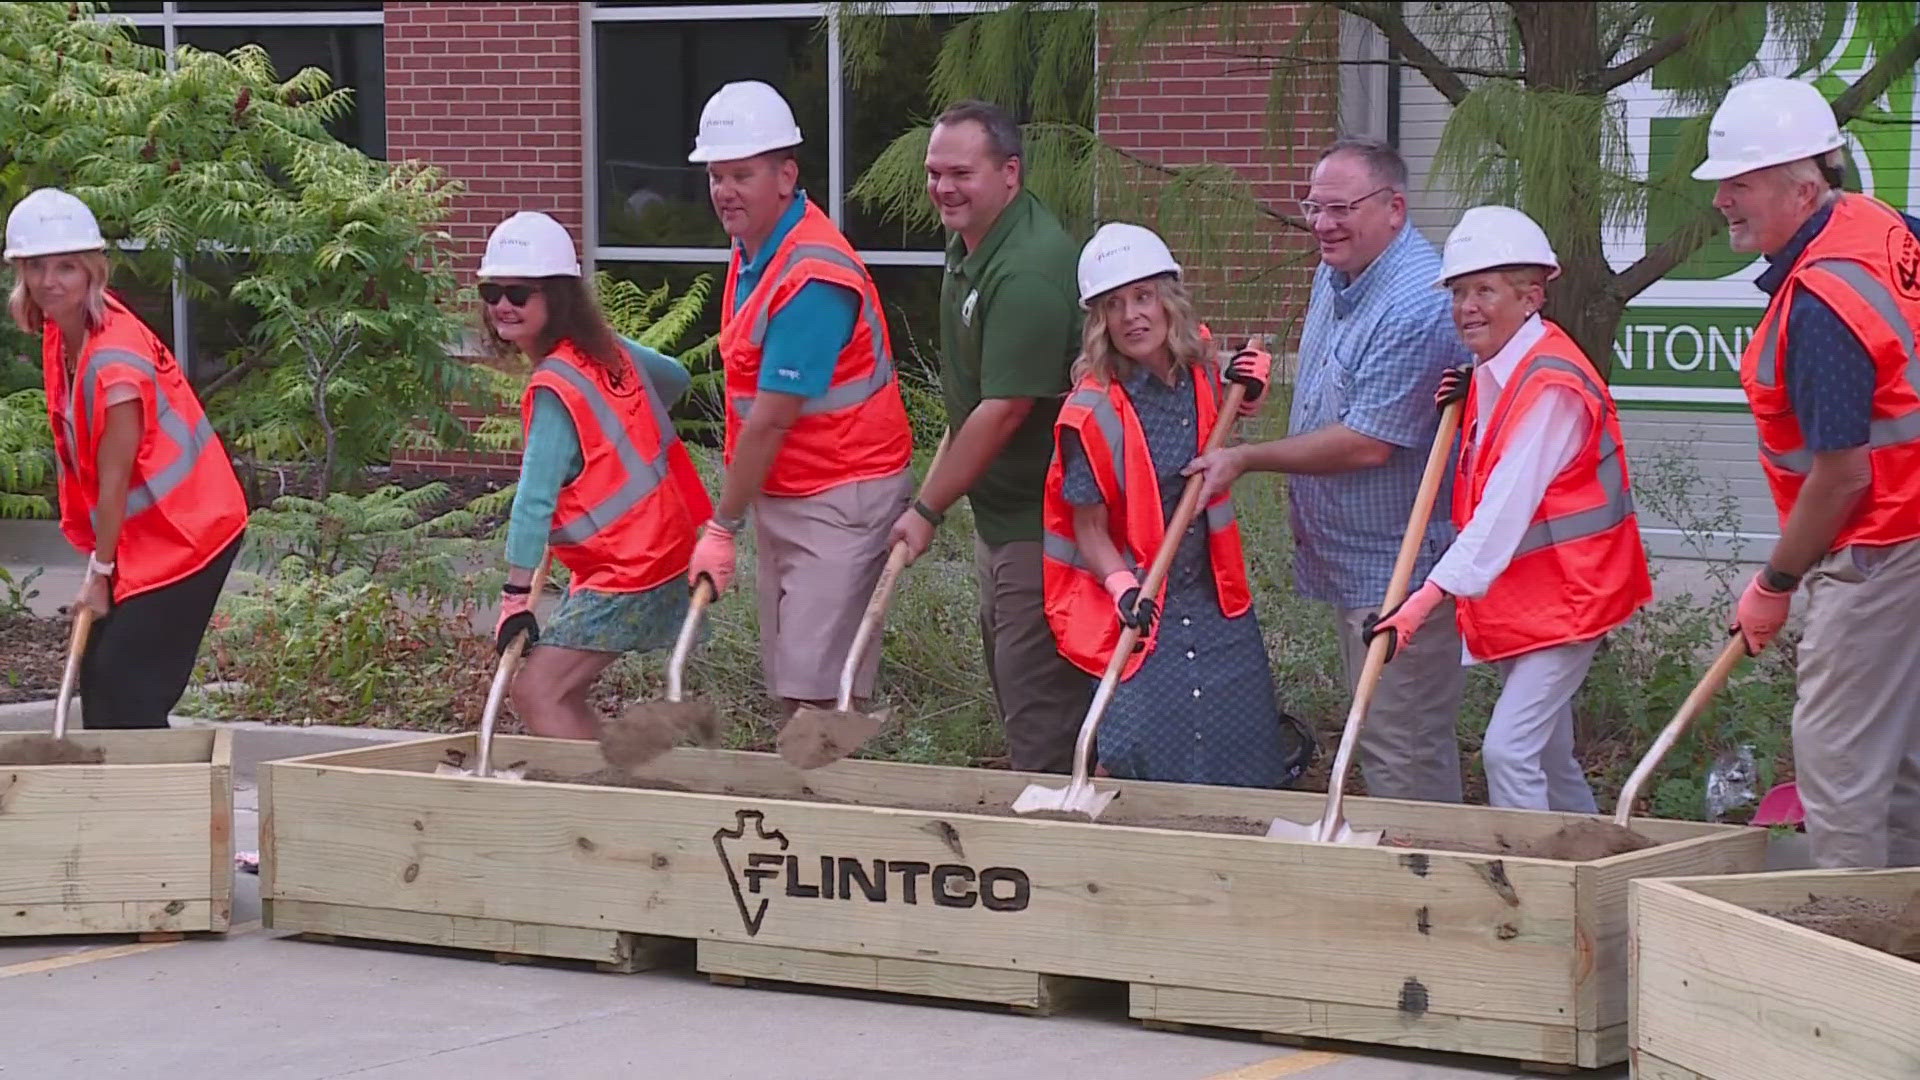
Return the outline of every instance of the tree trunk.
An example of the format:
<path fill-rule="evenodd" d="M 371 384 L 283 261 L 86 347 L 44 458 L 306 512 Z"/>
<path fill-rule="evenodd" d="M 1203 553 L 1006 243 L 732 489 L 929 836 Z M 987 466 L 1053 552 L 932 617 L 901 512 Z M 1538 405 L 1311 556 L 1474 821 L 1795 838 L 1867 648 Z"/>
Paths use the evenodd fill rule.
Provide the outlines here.
<path fill-rule="evenodd" d="M 1546 314 L 1572 334 L 1604 377 L 1611 371 L 1613 337 L 1624 308 L 1604 253 L 1599 179 L 1602 171 L 1602 124 L 1595 113 L 1564 116 L 1563 122 L 1579 126 L 1569 133 L 1583 167 L 1566 178 L 1561 191 L 1524 190 L 1524 208 L 1549 232 L 1562 272 L 1549 288 Z M 1523 55 L 1523 76 L 1528 91 L 1579 95 L 1606 65 L 1600 51 L 1597 3 L 1590 2 L 1511 3 Z"/>

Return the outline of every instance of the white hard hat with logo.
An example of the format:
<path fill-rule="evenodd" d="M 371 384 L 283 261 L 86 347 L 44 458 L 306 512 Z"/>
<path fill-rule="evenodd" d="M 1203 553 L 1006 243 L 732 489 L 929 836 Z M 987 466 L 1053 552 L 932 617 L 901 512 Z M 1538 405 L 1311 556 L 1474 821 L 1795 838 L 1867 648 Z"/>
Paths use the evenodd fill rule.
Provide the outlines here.
<path fill-rule="evenodd" d="M 1079 259 L 1077 272 L 1081 307 L 1088 308 L 1095 297 L 1122 286 L 1162 274 L 1181 275 L 1182 269 L 1163 240 L 1150 229 L 1129 223 L 1113 222 L 1102 226 L 1084 247 Z"/>
<path fill-rule="evenodd" d="M 1460 276 L 1497 267 L 1528 265 L 1549 268 L 1549 280 L 1559 276 L 1560 267 L 1546 234 L 1532 218 L 1518 209 L 1495 205 L 1473 207 L 1464 213 L 1445 241 L 1441 270 L 1435 284 L 1443 285 Z"/>
<path fill-rule="evenodd" d="M 727 83 L 711 96 L 702 111 L 694 149 L 687 159 L 692 162 L 734 161 L 772 151 L 800 145 L 803 140 L 790 106 L 777 90 L 765 82 L 750 80 Z"/>
<path fill-rule="evenodd" d="M 1830 104 L 1812 84 L 1792 79 L 1764 76 L 1733 87 L 1709 122 L 1707 159 L 1691 173 L 1694 179 L 1716 181 L 1756 170 L 1818 156 L 1845 145 Z"/>
<path fill-rule="evenodd" d="M 580 277 L 581 271 L 573 241 L 563 225 L 545 213 L 522 211 L 516 213 L 494 228 L 489 237 L 478 274 L 481 279 L 519 278 L 536 278 L 556 276 Z"/>
<path fill-rule="evenodd" d="M 96 219 L 88 207 L 77 197 L 56 188 L 39 188 L 21 199 L 7 216 L 4 258 L 10 259 L 76 252 L 105 250 L 106 245 Z"/>

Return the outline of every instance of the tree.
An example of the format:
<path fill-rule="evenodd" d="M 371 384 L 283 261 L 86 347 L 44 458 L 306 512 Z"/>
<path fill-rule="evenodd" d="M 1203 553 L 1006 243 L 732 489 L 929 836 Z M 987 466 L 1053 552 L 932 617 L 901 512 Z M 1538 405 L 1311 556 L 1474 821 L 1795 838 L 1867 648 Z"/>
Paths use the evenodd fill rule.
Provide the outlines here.
<path fill-rule="evenodd" d="M 1694 255 L 1725 226 L 1709 203 L 1711 188 L 1686 175 L 1704 154 L 1705 119 L 1733 82 L 1754 74 L 1763 39 L 1782 52 L 1773 65 L 1803 75 L 1828 54 L 1848 24 L 1865 57 L 1851 82 L 1829 75 L 1819 80 L 1842 123 L 1857 129 L 1895 120 L 1880 102 L 1896 82 L 1910 87 L 1920 50 L 1920 15 L 1914 3 L 1641 3 L 1584 1 L 1416 4 L 1338 0 L 1312 5 L 1291 35 L 1275 38 L 1254 4 L 1169 2 L 1124 5 L 1019 3 L 973 16 L 950 33 L 931 78 L 940 99 L 978 92 L 1030 112 L 1036 194 L 1070 213 L 1085 212 L 1097 183 L 1105 218 L 1128 216 L 1172 230 L 1201 263 L 1257 220 L 1286 216 L 1249 200 L 1245 187 L 1216 168 L 1172 167 L 1102 145 L 1092 130 L 1089 100 L 1135 69 L 1152 44 L 1196 41 L 1269 75 L 1274 117 L 1302 78 L 1354 63 L 1416 69 L 1453 105 L 1436 159 L 1435 176 L 1466 205 L 1491 202 L 1518 206 L 1543 223 L 1564 269 L 1549 291 L 1551 312 L 1603 366 L 1627 303 Z M 1695 114 L 1678 126 L 1680 149 L 1651 173 L 1626 153 L 1626 112 L 1616 91 L 1651 75 Z M 914 141 L 924 150 L 924 128 L 904 136 L 855 186 L 854 194 L 902 214 L 915 212 Z M 1336 38 L 1342 14 L 1370 22 L 1394 49 L 1385 60 L 1344 60 L 1316 44 Z M 857 65 L 881 61 L 872 4 L 841 7 L 849 60 Z M 1628 266 L 1615 271 L 1604 255 L 1606 230 L 1647 226 L 1652 220 L 1664 233 Z M 1095 79 L 1092 58 L 1101 42 L 1107 45 Z M 1287 132 L 1275 129 L 1269 141 L 1283 145 Z"/>
<path fill-rule="evenodd" d="M 461 319 L 448 305 L 457 291 L 442 221 L 455 188 L 429 168 L 376 161 L 334 139 L 324 126 L 350 107 L 351 94 L 311 67 L 281 81 L 263 49 L 248 45 L 225 55 L 181 47 L 170 71 L 163 52 L 138 43 L 127 24 L 102 21 L 98 4 L 0 3 L 0 200 L 8 205 L 35 186 L 62 186 L 89 203 L 114 247 L 115 262 L 151 281 L 166 281 L 201 301 L 223 296 L 244 306 L 245 343 L 221 364 L 196 365 L 191 375 L 223 439 L 241 455 L 259 459 L 323 461 L 332 480 L 349 478 L 386 457 L 410 429 L 442 443 L 466 438 L 454 407 L 485 394 L 477 375 L 451 352 L 461 337 Z"/>

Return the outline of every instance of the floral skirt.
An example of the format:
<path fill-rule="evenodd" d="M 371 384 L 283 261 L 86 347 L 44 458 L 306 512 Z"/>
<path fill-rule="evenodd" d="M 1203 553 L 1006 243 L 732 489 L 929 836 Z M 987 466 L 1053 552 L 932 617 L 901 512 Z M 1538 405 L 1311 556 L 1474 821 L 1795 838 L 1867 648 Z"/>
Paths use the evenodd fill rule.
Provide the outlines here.
<path fill-rule="evenodd" d="M 677 577 L 643 592 L 617 593 L 583 589 L 571 591 L 541 628 L 539 645 L 603 653 L 646 652 L 673 647 L 690 606 L 690 594 L 685 578 Z"/>

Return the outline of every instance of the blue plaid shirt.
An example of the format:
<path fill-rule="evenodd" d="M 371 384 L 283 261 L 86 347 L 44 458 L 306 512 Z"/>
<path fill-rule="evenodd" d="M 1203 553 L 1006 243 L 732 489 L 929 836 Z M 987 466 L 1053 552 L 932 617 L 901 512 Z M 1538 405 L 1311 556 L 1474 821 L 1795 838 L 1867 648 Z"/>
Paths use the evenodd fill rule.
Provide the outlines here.
<path fill-rule="evenodd" d="M 1326 476 L 1294 475 L 1289 484 L 1296 589 L 1301 595 L 1346 609 L 1378 607 L 1383 599 L 1439 420 L 1432 397 L 1442 371 L 1472 361 L 1451 321 L 1449 295 L 1435 284 L 1442 260 L 1433 245 L 1409 222 L 1386 250 L 1355 279 L 1324 264 L 1317 270 L 1302 336 L 1298 375 L 1288 431 L 1303 434 L 1336 423 L 1394 446 L 1388 461 L 1379 467 Z M 1454 536 L 1449 519 L 1451 475 L 1436 500 L 1409 588 L 1418 586 Z"/>

